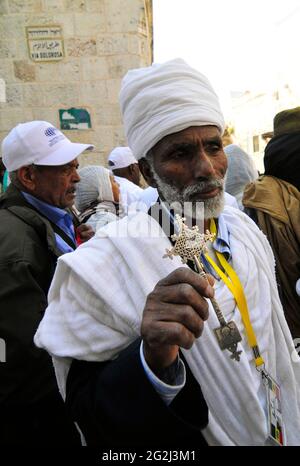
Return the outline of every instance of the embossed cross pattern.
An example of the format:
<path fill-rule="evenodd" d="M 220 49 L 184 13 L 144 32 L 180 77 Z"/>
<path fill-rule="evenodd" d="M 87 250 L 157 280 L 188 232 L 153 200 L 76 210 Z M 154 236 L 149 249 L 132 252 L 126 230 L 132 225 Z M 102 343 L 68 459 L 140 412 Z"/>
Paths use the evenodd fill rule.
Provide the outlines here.
<path fill-rule="evenodd" d="M 198 226 L 190 228 L 184 223 L 186 219 L 181 217 L 177 214 L 175 217 L 176 222 L 180 230 L 179 234 L 175 234 L 171 236 L 172 240 L 175 241 L 175 245 L 170 249 L 166 249 L 166 254 L 162 257 L 166 258 L 167 257 L 173 259 L 173 256 L 180 256 L 183 263 L 187 263 L 188 259 L 194 261 L 194 257 L 200 257 L 201 253 L 207 253 L 207 247 L 206 243 L 209 241 L 213 242 L 215 235 L 211 233 L 207 230 L 205 234 L 200 233 Z"/>

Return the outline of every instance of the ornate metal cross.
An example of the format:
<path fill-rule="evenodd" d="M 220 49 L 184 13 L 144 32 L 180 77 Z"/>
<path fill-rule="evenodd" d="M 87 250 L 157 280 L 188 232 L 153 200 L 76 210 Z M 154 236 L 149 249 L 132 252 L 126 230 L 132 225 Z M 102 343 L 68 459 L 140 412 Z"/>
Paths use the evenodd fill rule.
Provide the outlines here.
<path fill-rule="evenodd" d="M 208 252 L 207 246 L 206 242 L 214 240 L 215 235 L 210 233 L 208 230 L 203 234 L 199 232 L 198 225 L 190 228 L 184 223 L 186 219 L 180 217 L 178 214 L 174 217 L 179 228 L 179 233 L 171 236 L 172 240 L 175 241 L 175 245 L 170 249 L 166 249 L 166 253 L 163 257 L 173 259 L 173 256 L 180 256 L 183 264 L 185 264 L 189 260 L 193 261 L 197 268 L 199 274 L 207 280 L 207 276 L 202 263 L 200 259 L 201 255 Z M 215 298 L 211 298 L 210 300 L 215 311 L 221 327 L 214 329 L 221 350 L 227 349 L 232 353 L 231 358 L 239 361 L 241 352 L 237 350 L 237 345 L 242 339 L 239 331 L 234 321 L 226 322 L 225 318 Z"/>

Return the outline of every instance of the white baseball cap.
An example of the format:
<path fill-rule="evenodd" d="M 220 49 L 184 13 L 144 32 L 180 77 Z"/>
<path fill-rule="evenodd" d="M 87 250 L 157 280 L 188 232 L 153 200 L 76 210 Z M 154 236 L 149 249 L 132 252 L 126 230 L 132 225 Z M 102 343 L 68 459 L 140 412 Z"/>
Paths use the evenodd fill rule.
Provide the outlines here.
<path fill-rule="evenodd" d="M 33 121 L 25 123 L 19 124 L 11 130 L 2 143 L 2 152 L 3 162 L 8 171 L 14 171 L 21 167 L 33 164 L 38 165 L 58 166 L 66 164 L 73 160 L 85 150 L 92 150 L 95 146 L 87 144 L 73 143 L 59 130 L 50 123 L 45 121 Z"/>
<path fill-rule="evenodd" d="M 111 152 L 108 158 L 108 165 L 111 170 L 128 167 L 129 165 L 136 164 L 138 163 L 129 147 L 115 147 Z"/>

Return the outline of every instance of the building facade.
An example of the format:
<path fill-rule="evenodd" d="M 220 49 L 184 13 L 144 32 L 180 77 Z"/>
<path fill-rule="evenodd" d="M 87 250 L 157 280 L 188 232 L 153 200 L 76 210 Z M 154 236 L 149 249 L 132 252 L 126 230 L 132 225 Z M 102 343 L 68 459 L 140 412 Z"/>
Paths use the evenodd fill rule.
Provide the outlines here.
<path fill-rule="evenodd" d="M 127 144 L 124 135 L 118 101 L 121 79 L 129 69 L 146 66 L 152 63 L 152 0 L 0 0 L 0 77 L 5 83 L 5 102 L 0 100 L 0 142 L 4 138 L 8 131 L 18 123 L 33 120 L 46 120 L 58 127 L 74 142 L 91 143 L 95 145 L 95 152 L 81 155 L 81 164 L 106 164 L 107 155 L 114 146 Z"/>
<path fill-rule="evenodd" d="M 300 95 L 297 88 L 286 83 L 269 92 L 253 93 L 255 92 L 246 92 L 239 97 L 233 99 L 233 103 L 232 124 L 234 128 L 237 141 L 246 152 L 253 156 L 254 162 L 258 170 L 262 173 L 264 172 L 263 158 L 265 146 L 273 134 L 273 120 L 275 115 L 279 112 L 286 109 L 300 106 Z"/>

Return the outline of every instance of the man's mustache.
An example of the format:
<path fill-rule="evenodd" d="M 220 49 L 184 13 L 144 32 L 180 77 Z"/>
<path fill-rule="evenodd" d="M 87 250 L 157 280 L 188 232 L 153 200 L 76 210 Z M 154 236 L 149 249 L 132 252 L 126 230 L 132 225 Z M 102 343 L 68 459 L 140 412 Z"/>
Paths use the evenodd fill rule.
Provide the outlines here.
<path fill-rule="evenodd" d="M 196 183 L 193 185 L 186 187 L 182 192 L 182 196 L 186 196 L 200 194 L 214 189 L 219 188 L 223 190 L 224 186 L 224 179 L 217 179 L 213 178 L 215 179 L 209 179 L 204 181 L 200 181 Z"/>

